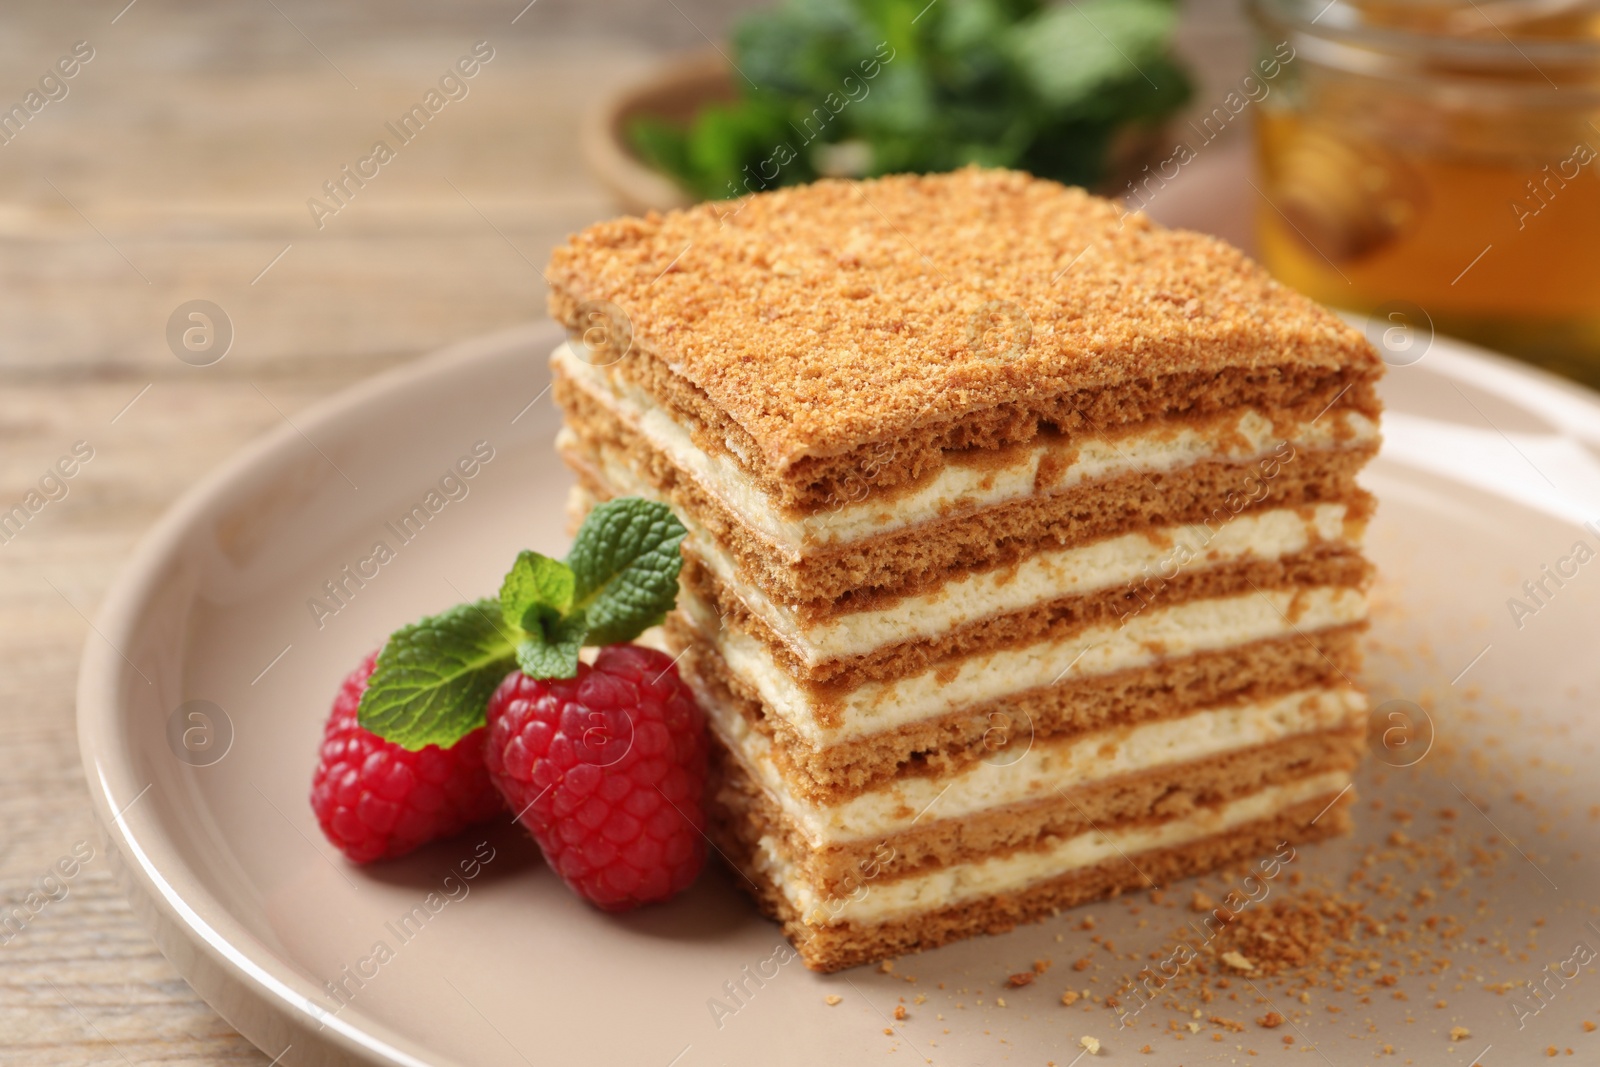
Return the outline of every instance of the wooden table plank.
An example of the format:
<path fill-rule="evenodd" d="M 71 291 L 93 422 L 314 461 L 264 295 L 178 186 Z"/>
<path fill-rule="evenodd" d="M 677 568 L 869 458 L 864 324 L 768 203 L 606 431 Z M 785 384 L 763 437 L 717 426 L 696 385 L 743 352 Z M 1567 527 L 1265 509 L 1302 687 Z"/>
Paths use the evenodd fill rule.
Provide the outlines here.
<path fill-rule="evenodd" d="M 78 652 L 93 635 L 87 621 L 141 533 L 180 492 L 245 443 L 282 419 L 246 382 L 162 378 L 113 426 L 108 420 L 143 386 L 134 379 L 113 375 L 110 380 L 78 383 L 6 384 L 0 391 L 0 486 L 8 502 L 77 439 L 92 440 L 96 454 L 71 482 L 68 496 L 48 506 L 0 551 L 0 746 L 8 761 L 0 786 L 0 902 L 18 903 L 74 846 L 86 841 L 96 852 L 61 900 L 48 904 L 21 932 L 0 946 L 0 1062 L 36 1065 L 266 1063 L 266 1059 L 230 1030 L 174 973 L 131 912 L 105 866 L 91 817 L 72 724 Z M 325 372 L 263 378 L 262 383 L 286 414 L 368 373 L 369 364 L 355 360 Z"/>
<path fill-rule="evenodd" d="M 76 40 L 91 40 L 97 53 L 59 100 L 0 152 L 0 508 L 9 507 L 79 439 L 96 451 L 68 491 L 0 549 L 0 753 L 0 912 L 17 901 L 79 842 L 96 843 L 72 723 L 76 663 L 101 600 L 139 536 L 181 492 L 248 441 L 318 398 L 435 346 L 543 315 L 544 290 L 537 269 L 562 235 L 613 210 L 582 169 L 575 138 L 583 107 L 669 49 L 704 46 L 749 0 L 540 0 L 513 24 L 525 2 L 242 0 L 59 0 L 0 13 L 0 105 L 17 98 Z M 268 1063 L 195 997 L 155 949 L 96 856 L 67 891 L 0 948 L 0 1062 L 36 1065 Z M 304 202 L 477 40 L 491 40 L 497 52 L 464 99 L 453 103 L 319 231 Z M 166 319 L 180 302 L 199 297 L 223 305 L 236 327 L 236 346 L 220 364 L 200 369 L 180 363 L 166 347 Z M 1210 100 L 1246 49 L 1229 0 L 1193 5 L 1187 28 Z"/>

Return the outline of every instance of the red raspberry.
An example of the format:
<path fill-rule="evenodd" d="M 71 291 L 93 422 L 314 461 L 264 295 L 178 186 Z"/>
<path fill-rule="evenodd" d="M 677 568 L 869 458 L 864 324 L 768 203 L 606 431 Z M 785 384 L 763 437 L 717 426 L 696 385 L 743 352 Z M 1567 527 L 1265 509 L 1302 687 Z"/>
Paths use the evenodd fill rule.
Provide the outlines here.
<path fill-rule="evenodd" d="M 692 884 L 705 860 L 703 797 L 707 758 L 703 713 L 667 656 L 639 645 L 615 645 L 602 648 L 593 667 L 580 663 L 576 679 L 534 679 L 514 670 L 489 700 L 486 764 L 505 800 L 537 840 L 549 864 L 573 890 L 605 911 L 618 911 L 669 898 Z"/>
<path fill-rule="evenodd" d="M 452 835 L 503 810 L 502 801 L 490 781 L 483 762 L 484 728 L 477 729 L 446 750 L 433 745 L 411 752 L 359 726 L 357 719 L 358 704 L 378 657 L 374 651 L 344 680 L 327 722 L 311 793 L 311 805 L 326 837 L 352 861 L 362 863 L 399 857 L 429 842 Z"/>

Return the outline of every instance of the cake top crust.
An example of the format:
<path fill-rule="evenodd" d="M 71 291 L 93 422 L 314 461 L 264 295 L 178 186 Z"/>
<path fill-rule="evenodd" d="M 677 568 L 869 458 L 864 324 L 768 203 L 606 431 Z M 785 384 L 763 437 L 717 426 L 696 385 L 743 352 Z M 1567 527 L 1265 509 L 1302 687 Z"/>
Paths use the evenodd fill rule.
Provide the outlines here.
<path fill-rule="evenodd" d="M 807 456 L 834 455 L 1002 404 L 1026 405 L 1075 390 L 1115 388 L 1119 382 L 1230 368 L 1314 367 L 1377 378 L 1383 364 L 1361 333 L 1272 278 L 1233 247 L 1206 235 L 1164 228 L 1105 199 L 1018 172 L 970 168 L 948 174 L 821 182 L 640 218 L 621 218 L 589 227 L 555 250 L 548 271 L 552 310 L 571 327 L 598 305 L 632 331 L 629 358 L 658 358 L 742 427 L 774 471 Z"/>

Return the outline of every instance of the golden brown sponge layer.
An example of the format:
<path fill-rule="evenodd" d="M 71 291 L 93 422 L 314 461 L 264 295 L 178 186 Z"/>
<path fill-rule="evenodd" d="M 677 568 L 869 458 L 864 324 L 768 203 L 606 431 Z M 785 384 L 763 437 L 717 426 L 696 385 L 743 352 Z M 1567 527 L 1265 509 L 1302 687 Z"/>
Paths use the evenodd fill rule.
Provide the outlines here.
<path fill-rule="evenodd" d="M 810 970 L 830 972 L 930 948 L 977 935 L 1006 933 L 1023 923 L 1041 920 L 1062 910 L 1125 891 L 1160 886 L 1271 852 L 1283 843 L 1299 845 L 1347 833 L 1352 825 L 1349 812 L 1354 792 L 1312 799 L 1283 809 L 1272 816 L 1177 847 L 1140 852 L 1134 864 L 1118 858 L 1014 891 L 959 903 L 878 924 L 842 922 L 816 927 L 803 922 L 784 894 L 754 860 L 754 842 L 743 828 L 743 812 L 712 801 L 709 831 L 719 849 L 742 877 L 736 880 L 755 899 L 762 912 L 777 921 Z"/>
<path fill-rule="evenodd" d="M 1153 526 L 1186 523 L 1224 524 L 1245 510 L 1346 502 L 1352 522 L 1366 519 L 1373 501 L 1355 482 L 1357 472 L 1375 453 L 1376 445 L 1331 450 L 1288 452 L 1265 473 L 1259 464 L 1206 461 L 1165 473 L 1135 472 L 1083 484 L 1057 494 L 1029 496 L 847 544 L 810 548 L 796 560 L 780 550 L 581 389 L 557 377 L 555 392 L 573 436 L 562 454 L 587 490 L 600 500 L 614 495 L 600 470 L 605 462 L 631 470 L 680 514 L 691 517 L 732 558 L 741 578 L 808 619 L 879 607 L 937 588 L 956 573 L 1014 564 L 1043 548 L 1088 541 Z"/>
<path fill-rule="evenodd" d="M 1260 641 L 1102 675 L 1079 677 L 850 741 L 818 748 L 810 745 L 781 718 L 768 712 L 752 689 L 726 666 L 722 658 L 678 612 L 667 618 L 666 636 L 681 669 L 710 700 L 737 713 L 772 742 L 773 758 L 792 792 L 809 801 L 834 804 L 901 777 L 950 775 L 994 755 L 997 722 L 1007 737 L 1051 738 L 1183 716 L 1203 708 L 1257 701 L 1307 688 L 1348 686 L 1360 671 L 1362 624 Z"/>
<path fill-rule="evenodd" d="M 1231 404 L 1240 379 L 1301 381 L 1376 379 L 1383 365 L 1361 333 L 1273 279 L 1236 249 L 1206 235 L 1166 229 L 1083 191 L 1015 172 L 971 168 L 949 174 L 896 176 L 863 182 L 828 181 L 642 218 L 624 218 L 591 226 L 554 251 L 548 270 L 553 317 L 597 340 L 597 358 L 639 360 L 636 377 L 666 403 L 690 412 L 746 454 L 749 467 L 784 481 L 802 459 L 848 455 L 877 442 L 908 442 L 916 453 L 1021 439 L 1098 395 L 1159 395 L 1174 414 L 1208 403 Z M 819 482 L 815 471 L 793 477 L 798 492 Z M 684 384 L 664 387 L 662 372 Z"/>
<path fill-rule="evenodd" d="M 713 742 L 713 781 L 717 783 L 716 803 L 738 820 L 733 830 L 750 841 L 769 838 L 799 876 L 825 896 L 848 896 L 862 870 L 872 870 L 875 884 L 884 884 L 954 864 L 971 862 L 1036 846 L 1043 841 L 1185 817 L 1269 787 L 1328 772 L 1354 770 L 1365 750 L 1365 721 L 1342 728 L 1320 730 L 1203 759 L 1168 765 L 1054 793 L 1035 801 L 995 808 L 958 818 L 920 820 L 911 830 L 844 846 L 813 850 L 719 738 Z"/>
<path fill-rule="evenodd" d="M 866 653 L 807 666 L 782 640 L 700 561 L 693 549 L 685 547 L 684 584 L 721 619 L 723 626 L 734 626 L 755 638 L 771 653 L 775 662 L 796 682 L 825 698 L 830 692 L 847 691 L 871 681 L 887 681 L 909 676 L 967 656 L 1062 639 L 1090 627 L 1112 625 L 1151 606 L 1169 607 L 1195 600 L 1234 596 L 1253 591 L 1319 587 L 1366 587 L 1373 568 L 1359 551 L 1335 544 L 1276 559 L 1253 559 L 1181 571 L 1145 601 L 1124 586 L 1039 603 L 1022 610 L 995 616 L 941 632 L 938 636 L 883 645 Z"/>

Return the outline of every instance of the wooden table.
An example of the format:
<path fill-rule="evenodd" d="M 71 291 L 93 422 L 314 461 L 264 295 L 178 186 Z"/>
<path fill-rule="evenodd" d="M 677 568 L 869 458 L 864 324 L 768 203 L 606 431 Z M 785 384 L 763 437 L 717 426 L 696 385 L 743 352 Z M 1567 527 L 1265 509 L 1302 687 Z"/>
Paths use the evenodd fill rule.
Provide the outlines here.
<path fill-rule="evenodd" d="M 597 95 L 644 70 L 662 50 L 695 47 L 724 33 L 738 0 L 476 0 L 448 5 L 401 0 L 317 4 L 306 0 L 57 0 L 11 7 L 0 19 L 0 107 L 16 102 L 80 40 L 94 55 L 0 152 L 0 511 L 20 500 L 77 441 L 95 455 L 0 553 L 0 914 L 22 899 L 80 841 L 97 851 L 68 892 L 10 940 L 0 928 L 0 1062 L 31 1065 L 268 1062 L 196 997 L 155 949 L 107 872 L 87 803 L 72 721 L 76 663 L 103 595 L 141 533 L 181 492 L 243 444 L 319 397 L 438 345 L 543 315 L 544 289 L 536 268 L 563 234 L 613 211 L 576 156 L 578 118 Z M 319 228 L 307 205 L 480 40 L 494 53 L 456 99 Z M 1211 0 L 1189 16 L 1187 49 L 1204 65 L 1207 100 L 1243 59 L 1245 42 L 1228 0 Z M 176 359 L 165 334 L 175 308 L 197 298 L 223 308 L 236 336 L 225 359 L 201 368 Z"/>

